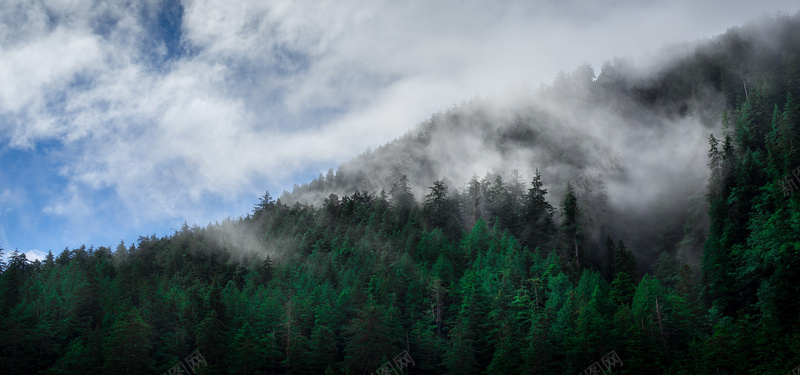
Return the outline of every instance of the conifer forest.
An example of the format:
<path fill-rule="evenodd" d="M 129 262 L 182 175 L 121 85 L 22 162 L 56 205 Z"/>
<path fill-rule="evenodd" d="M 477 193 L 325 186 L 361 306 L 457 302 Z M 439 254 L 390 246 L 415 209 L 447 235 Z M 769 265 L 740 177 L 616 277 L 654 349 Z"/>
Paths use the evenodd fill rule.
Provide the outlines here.
<path fill-rule="evenodd" d="M 280 194 L 266 191 L 251 209 L 206 225 L 187 223 L 163 238 L 143 233 L 135 243 L 62 249 L 39 261 L 7 248 L 0 266 L 0 373 L 7 374 L 572 374 L 788 374 L 800 369 L 800 294 L 800 14 L 772 16 L 736 27 L 703 41 L 656 70 L 645 70 L 636 62 L 617 57 L 596 70 L 586 63 L 499 109 L 487 99 L 473 99 L 437 113 L 402 136 Z M 704 156 L 683 167 L 698 183 L 696 189 L 663 181 L 668 188 L 651 192 L 646 205 L 636 206 L 635 198 L 613 199 L 621 183 L 637 180 L 636 150 L 659 146 L 638 144 L 625 134 L 644 133 L 666 136 L 684 127 L 690 117 L 704 126 L 692 140 L 703 145 Z M 509 167 L 502 161 L 485 161 L 484 174 L 466 176 L 447 166 L 476 153 L 471 142 L 451 142 L 447 139 L 479 139 L 482 147 L 526 161 L 529 171 Z M 567 123 L 608 121 L 619 141 L 615 147 L 592 143 L 593 135 L 576 132 Z"/>

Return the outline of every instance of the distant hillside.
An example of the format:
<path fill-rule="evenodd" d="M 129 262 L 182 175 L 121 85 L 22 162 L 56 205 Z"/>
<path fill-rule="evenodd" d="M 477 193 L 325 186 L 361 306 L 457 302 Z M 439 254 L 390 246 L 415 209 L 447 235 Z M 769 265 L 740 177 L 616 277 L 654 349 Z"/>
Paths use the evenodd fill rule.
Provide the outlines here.
<path fill-rule="evenodd" d="M 786 374 L 800 369 L 800 118 L 798 96 L 799 16 L 764 19 L 700 44 L 694 51 L 645 69 L 622 61 L 606 64 L 598 77 L 585 65 L 538 92 L 503 101 L 475 100 L 434 116 L 413 131 L 276 200 L 266 192 L 246 215 L 201 227 L 185 225 L 168 237 L 141 236 L 136 244 L 68 249 L 33 262 L 15 250 L 0 267 L 0 370 L 4 374 L 119 374 L 187 373 L 206 374 L 453 374 Z"/>
<path fill-rule="evenodd" d="M 604 63 L 598 76 L 590 66 L 581 66 L 571 73 L 561 75 L 550 85 L 512 103 L 499 107 L 485 100 L 473 100 L 432 116 L 398 139 L 345 163 L 338 169 L 282 194 L 283 202 L 318 202 L 330 192 L 349 194 L 356 190 L 378 191 L 389 188 L 396 174 L 407 174 L 414 185 L 427 186 L 440 176 L 461 176 L 464 172 L 452 171 L 447 163 L 464 158 L 471 161 L 472 144 L 460 142 L 465 137 L 481 141 L 480 146 L 510 158 L 523 150 L 544 151 L 524 160 L 543 169 L 552 162 L 573 165 L 579 171 L 590 164 L 594 153 L 608 150 L 579 147 L 592 136 L 578 132 L 561 133 L 557 130 L 602 110 L 616 114 L 626 122 L 648 127 L 674 125 L 668 121 L 690 116 L 698 118 L 703 126 L 713 129 L 719 126 L 721 110 L 733 110 L 745 100 L 745 85 L 750 91 L 761 89 L 770 101 L 779 102 L 786 91 L 800 97 L 800 22 L 790 17 L 780 17 L 731 28 L 724 34 L 700 43 L 692 53 L 674 59 L 665 55 L 668 62 L 654 71 L 644 72 L 635 64 L 622 58 Z M 570 179 L 544 173 L 544 177 L 559 179 L 549 184 L 561 185 Z M 445 146 L 449 159 L 436 154 L 434 149 Z M 458 142 L 440 144 L 455 137 Z M 564 136 L 578 139 L 566 142 Z M 502 164 L 491 168 L 504 168 Z"/>
<path fill-rule="evenodd" d="M 787 92 L 800 97 L 800 23 L 796 16 L 761 19 L 699 43 L 690 51 L 674 53 L 667 48 L 659 65 L 643 66 L 622 58 L 604 63 L 597 77 L 591 66 L 581 66 L 571 73 L 559 75 L 551 85 L 502 101 L 475 99 L 436 114 L 401 137 L 345 163 L 337 169 L 281 195 L 281 202 L 319 204 L 332 193 L 343 197 L 361 189 L 375 193 L 386 191 L 403 175 L 407 175 L 415 196 L 420 200 L 436 179 L 445 178 L 462 193 L 473 175 L 488 183 L 498 173 L 508 180 L 515 169 L 526 183 L 538 169 L 554 203 L 560 199 L 568 182 L 572 182 L 586 211 L 597 214 L 586 223 L 593 235 L 593 247 L 603 248 L 603 232 L 629 239 L 644 263 L 651 263 L 664 248 L 697 266 L 702 248 L 698 242 L 706 225 L 704 199 L 708 171 L 697 159 L 705 156 L 708 146 L 706 140 L 710 133 L 721 136 L 721 112 L 735 110 L 747 97 L 746 91 L 760 93 L 768 103 L 780 103 Z M 610 197 L 609 213 L 599 207 L 606 202 L 593 202 L 589 191 L 596 188 L 590 180 L 602 178 Z M 619 158 L 612 168 L 604 167 L 611 155 Z M 693 233 L 685 233 L 686 226 L 696 228 Z M 492 222 L 485 211 L 480 216 Z"/>

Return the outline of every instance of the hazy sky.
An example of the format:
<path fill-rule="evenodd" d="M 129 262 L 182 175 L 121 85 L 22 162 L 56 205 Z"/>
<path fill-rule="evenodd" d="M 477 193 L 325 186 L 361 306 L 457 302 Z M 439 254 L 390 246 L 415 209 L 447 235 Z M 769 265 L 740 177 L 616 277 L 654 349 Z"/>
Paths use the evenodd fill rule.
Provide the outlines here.
<path fill-rule="evenodd" d="M 0 0 L 0 244 L 7 252 L 17 248 L 31 258 L 83 245 L 114 246 L 122 240 L 129 244 L 141 235 L 167 235 L 184 222 L 201 224 L 247 214 L 266 189 L 275 196 L 364 151 L 394 139 L 430 115 L 474 96 L 496 97 L 525 85 L 534 88 L 551 81 L 560 70 L 570 71 L 586 61 L 598 70 L 602 62 L 619 55 L 644 59 L 666 46 L 711 37 L 760 15 L 799 11 L 793 1 L 594 1 L 318 1 L 229 0 L 102 2 L 83 0 Z"/>

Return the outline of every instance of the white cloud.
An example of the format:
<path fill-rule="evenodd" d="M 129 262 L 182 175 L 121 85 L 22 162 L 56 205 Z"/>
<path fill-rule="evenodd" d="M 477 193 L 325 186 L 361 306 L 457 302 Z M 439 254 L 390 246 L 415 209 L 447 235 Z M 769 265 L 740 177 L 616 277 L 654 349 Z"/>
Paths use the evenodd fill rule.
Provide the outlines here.
<path fill-rule="evenodd" d="M 24 253 L 28 261 L 34 261 L 36 260 L 40 261 L 44 261 L 47 255 L 46 253 L 37 249 L 32 249 L 30 250 L 24 252 Z"/>
<path fill-rule="evenodd" d="M 597 69 L 603 60 L 623 55 L 641 55 L 667 44 L 711 36 L 762 12 L 795 11 L 796 5 L 786 2 L 697 3 L 693 2 L 600 2 L 508 1 L 489 3 L 474 1 L 252 1 L 186 0 L 180 41 L 183 52 L 163 60 L 168 51 L 155 32 L 153 19 L 164 2 L 139 2 L 122 6 L 75 0 L 9 4 L 0 18 L 0 116 L 16 120 L 0 123 L 0 137 L 14 147 L 31 147 L 41 140 L 60 140 L 70 149 L 72 157 L 64 161 L 62 173 L 69 181 L 63 198 L 54 198 L 45 211 L 56 216 L 77 212 L 92 215 L 91 194 L 102 188 L 112 188 L 118 201 L 141 221 L 203 214 L 199 205 L 206 193 L 229 203 L 242 195 L 262 192 L 256 181 L 289 186 L 291 176 L 314 165 L 333 165 L 396 137 L 432 113 L 475 96 L 496 96 L 524 82 L 534 86 L 552 80 L 556 73 L 589 61 Z M 176 177 L 173 169 L 182 164 L 190 177 Z"/>
<path fill-rule="evenodd" d="M 0 194 L 0 210 L 2 210 L 4 205 L 11 200 L 11 194 L 10 190 L 6 189 L 1 193 Z"/>

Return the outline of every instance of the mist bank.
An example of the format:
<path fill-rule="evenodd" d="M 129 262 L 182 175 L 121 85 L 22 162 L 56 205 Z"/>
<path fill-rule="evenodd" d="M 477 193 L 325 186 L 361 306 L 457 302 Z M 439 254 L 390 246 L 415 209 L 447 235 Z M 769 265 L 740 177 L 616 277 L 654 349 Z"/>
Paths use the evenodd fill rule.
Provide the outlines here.
<path fill-rule="evenodd" d="M 266 192 L 247 215 L 201 227 L 184 224 L 168 237 L 145 236 L 127 247 L 81 247 L 32 261 L 16 250 L 0 266 L 0 363 L 15 374 L 111 374 L 124 367 L 129 374 L 171 373 L 187 365 L 204 373 L 339 374 L 382 372 L 395 363 L 398 372 L 441 374 L 577 373 L 613 369 L 636 374 L 777 374 L 797 371 L 800 360 L 800 273 L 800 153 L 797 18 L 780 17 L 731 31 L 686 54 L 669 55 L 661 64 L 641 65 L 619 59 L 604 66 L 598 77 L 588 65 L 559 76 L 552 85 L 500 99 L 476 99 L 439 113 L 395 141 L 367 153 L 276 201 Z M 699 277 L 688 265 L 702 254 Z"/>
<path fill-rule="evenodd" d="M 516 177 L 528 185 L 535 170 L 540 170 L 550 203 L 557 207 L 568 182 L 576 188 L 590 246 L 601 252 L 606 235 L 627 240 L 642 264 L 651 264 L 660 252 L 667 251 L 696 266 L 702 252 L 703 236 L 707 226 L 705 192 L 708 177 L 707 156 L 709 134 L 721 135 L 721 113 L 733 110 L 756 90 L 770 102 L 780 102 L 787 91 L 800 96 L 800 59 L 800 22 L 797 15 L 762 18 L 705 41 L 696 42 L 694 48 L 676 47 L 663 49 L 663 57 L 639 62 L 621 57 L 604 63 L 597 74 L 590 65 L 581 65 L 572 72 L 559 74 L 550 85 L 516 90 L 502 98 L 476 98 L 435 114 L 392 142 L 365 153 L 318 178 L 281 195 L 282 203 L 321 204 L 330 194 L 349 195 L 356 191 L 387 192 L 402 175 L 407 176 L 417 201 L 422 201 L 435 180 L 446 178 L 458 194 L 475 175 L 488 182 L 499 173 L 507 182 Z"/>

